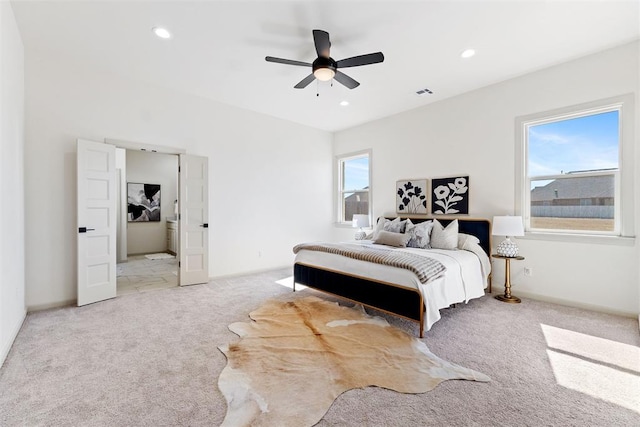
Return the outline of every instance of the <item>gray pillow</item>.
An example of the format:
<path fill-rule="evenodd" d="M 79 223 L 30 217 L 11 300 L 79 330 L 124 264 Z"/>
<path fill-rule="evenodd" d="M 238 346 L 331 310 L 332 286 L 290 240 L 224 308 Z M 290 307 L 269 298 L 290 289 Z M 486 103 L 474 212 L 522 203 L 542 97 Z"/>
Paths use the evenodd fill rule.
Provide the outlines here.
<path fill-rule="evenodd" d="M 433 225 L 433 221 L 425 221 L 417 224 L 413 224 L 410 219 L 407 219 L 406 225 L 405 234 L 409 234 L 410 238 L 407 244 L 407 247 L 419 248 L 426 249 L 430 248 L 430 236 Z"/>
<path fill-rule="evenodd" d="M 386 231 L 397 233 L 401 233 L 405 232 L 406 220 L 400 220 L 400 218 L 396 218 L 392 221 L 390 221 L 386 223 L 385 222 L 384 229 Z"/>
<path fill-rule="evenodd" d="M 432 228 L 430 243 L 432 248 L 437 249 L 442 249 L 453 250 L 457 249 L 458 243 L 458 222 L 457 219 L 451 222 L 445 229 L 438 220 L 434 220 L 433 229 Z"/>
<path fill-rule="evenodd" d="M 401 233 L 388 232 L 383 230 L 378 234 L 377 238 L 374 239 L 373 243 L 380 244 L 397 247 L 406 247 L 408 241 L 410 237 L 409 235 Z"/>

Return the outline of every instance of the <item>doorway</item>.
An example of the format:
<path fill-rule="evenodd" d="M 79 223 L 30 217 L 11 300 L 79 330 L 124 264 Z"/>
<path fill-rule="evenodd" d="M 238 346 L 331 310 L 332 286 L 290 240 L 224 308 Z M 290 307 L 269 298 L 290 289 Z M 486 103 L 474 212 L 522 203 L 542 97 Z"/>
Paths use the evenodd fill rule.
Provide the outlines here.
<path fill-rule="evenodd" d="M 119 219 L 117 227 L 117 296 L 170 288 L 179 286 L 177 233 L 178 187 L 179 158 L 177 154 L 161 153 L 153 151 L 116 148 L 116 167 L 118 171 L 118 202 Z"/>
<path fill-rule="evenodd" d="M 178 196 L 176 226 L 174 241 L 177 255 L 177 285 L 184 286 L 208 282 L 209 247 L 208 216 L 209 209 L 208 186 L 208 157 L 187 154 L 180 149 L 105 139 L 104 143 L 77 139 L 77 275 L 78 307 L 117 296 L 117 262 L 139 254 L 129 250 L 127 235 L 129 220 L 127 204 L 119 201 L 126 196 L 129 182 L 126 171 L 126 155 L 124 155 L 125 163 L 120 169 L 116 169 L 116 150 L 121 149 L 170 154 L 177 160 Z M 149 239 L 159 237 L 151 232 L 151 226 L 147 225 L 141 233 L 143 237 L 136 244 L 146 244 Z M 154 214 L 164 219 L 166 237 L 166 216 L 161 213 L 172 211 L 161 207 L 159 213 L 145 215 L 150 219 Z M 145 196 L 147 203 L 150 197 L 156 204 L 161 203 L 161 184 L 159 197 L 154 200 L 155 192 Z M 143 192 L 146 188 L 143 181 L 141 188 Z M 140 255 L 145 253 L 149 248 L 141 250 Z M 160 250 L 166 251 L 166 239 L 165 244 Z M 147 221 L 152 224 L 161 221 Z"/>

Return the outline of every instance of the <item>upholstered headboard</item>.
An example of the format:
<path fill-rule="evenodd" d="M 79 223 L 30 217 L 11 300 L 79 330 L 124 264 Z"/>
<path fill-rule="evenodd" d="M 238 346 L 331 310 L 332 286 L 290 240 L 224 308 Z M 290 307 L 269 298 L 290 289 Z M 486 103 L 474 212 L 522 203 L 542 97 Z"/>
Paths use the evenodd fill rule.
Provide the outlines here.
<path fill-rule="evenodd" d="M 480 244 L 489 257 L 491 254 L 491 222 L 487 219 L 454 218 L 449 217 L 445 218 L 417 218 L 409 217 L 414 224 L 430 220 L 436 219 L 445 227 L 453 220 L 457 219 L 459 224 L 459 233 L 469 234 L 475 236 L 480 240 Z M 396 217 L 385 217 L 388 219 L 392 220 Z M 406 219 L 408 217 L 399 217 L 402 219 Z"/>

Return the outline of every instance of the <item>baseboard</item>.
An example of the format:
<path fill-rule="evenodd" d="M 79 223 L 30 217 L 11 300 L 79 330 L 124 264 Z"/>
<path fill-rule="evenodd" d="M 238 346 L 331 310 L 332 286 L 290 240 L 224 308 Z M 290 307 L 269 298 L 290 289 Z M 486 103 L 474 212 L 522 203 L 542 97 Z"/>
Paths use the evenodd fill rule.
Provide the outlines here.
<path fill-rule="evenodd" d="M 591 304 L 551 297 L 528 292 L 518 291 L 515 296 L 528 298 L 540 301 L 589 310 L 599 312 L 633 318 L 640 318 L 640 314 L 635 312 L 630 312 L 622 310 L 618 310 L 607 307 Z M 504 292 L 494 292 L 494 294 L 499 294 Z"/>
<path fill-rule="evenodd" d="M 70 300 L 53 303 L 37 305 L 27 306 L 27 312 L 31 313 L 32 312 L 40 311 L 57 308 L 70 306 L 74 306 L 77 304 L 77 300 L 73 299 L 75 300 Z"/>
<path fill-rule="evenodd" d="M 0 368 L 2 367 L 7 357 L 18 334 L 26 318 L 26 310 L 24 310 L 20 318 L 11 329 L 9 339 L 6 343 L 4 343 L 1 349 L 0 354 Z"/>
<path fill-rule="evenodd" d="M 223 279 L 234 278 L 248 275 L 257 274 L 288 268 L 291 269 L 291 274 L 293 275 L 293 265 L 285 265 L 285 266 L 265 268 L 263 269 L 253 270 L 236 273 L 225 275 L 213 276 L 209 277 L 209 281 Z"/>

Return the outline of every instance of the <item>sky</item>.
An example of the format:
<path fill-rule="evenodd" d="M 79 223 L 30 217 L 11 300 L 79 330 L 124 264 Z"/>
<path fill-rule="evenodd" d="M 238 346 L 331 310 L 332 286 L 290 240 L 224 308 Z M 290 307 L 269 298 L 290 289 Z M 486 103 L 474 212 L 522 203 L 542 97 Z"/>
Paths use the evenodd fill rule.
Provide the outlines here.
<path fill-rule="evenodd" d="M 343 190 L 357 190 L 365 188 L 369 185 L 369 159 L 366 157 L 361 157 L 359 158 L 351 159 L 344 162 L 345 169 L 344 174 L 345 180 Z"/>
<path fill-rule="evenodd" d="M 528 144 L 528 176 L 555 175 L 572 171 L 580 171 L 598 169 L 618 168 L 619 160 L 619 111 L 611 111 L 572 119 L 537 125 L 529 127 Z"/>

